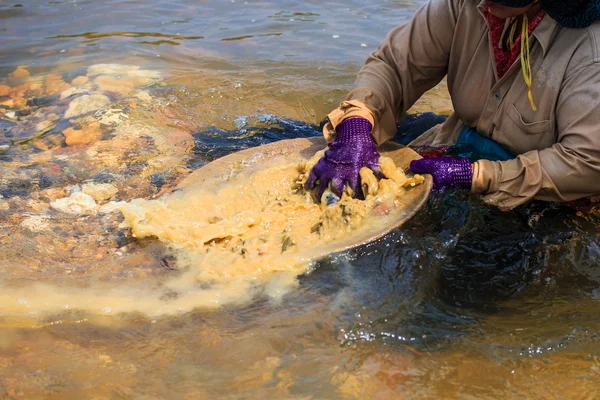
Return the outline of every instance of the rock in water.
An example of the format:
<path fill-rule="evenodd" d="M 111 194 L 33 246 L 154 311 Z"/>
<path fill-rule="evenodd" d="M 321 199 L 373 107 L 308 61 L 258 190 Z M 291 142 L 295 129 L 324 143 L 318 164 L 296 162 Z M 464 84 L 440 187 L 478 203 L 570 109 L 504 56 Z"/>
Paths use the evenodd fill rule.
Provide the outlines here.
<path fill-rule="evenodd" d="M 67 146 L 85 145 L 93 143 L 99 140 L 102 134 L 99 121 L 93 120 L 87 123 L 82 129 L 78 130 L 71 127 L 67 128 L 63 132 Z"/>
<path fill-rule="evenodd" d="M 89 80 L 90 79 L 86 76 L 79 76 L 74 79 L 73 79 L 71 83 L 74 85 L 79 86 L 85 85 Z"/>
<path fill-rule="evenodd" d="M 114 185 L 106 183 L 89 183 L 82 186 L 82 192 L 89 195 L 94 198 L 94 200 L 100 203 L 111 199 L 118 193 L 118 189 Z"/>
<path fill-rule="evenodd" d="M 88 68 L 87 76 L 91 77 L 99 75 L 104 75 L 108 74 L 113 75 L 124 75 L 131 71 L 137 70 L 141 67 L 133 65 L 111 64 L 95 64 Z"/>
<path fill-rule="evenodd" d="M 8 75 L 12 78 L 26 78 L 30 76 L 30 72 L 28 70 L 25 66 L 19 66 L 10 74 Z"/>
<path fill-rule="evenodd" d="M 65 113 L 65 118 L 71 118 L 101 109 L 109 105 L 110 101 L 108 97 L 104 95 L 94 94 L 96 95 L 84 95 L 77 98 L 70 102 L 69 106 Z"/>
<path fill-rule="evenodd" d="M 49 205 L 55 210 L 70 214 L 82 214 L 90 211 L 96 208 L 97 204 L 93 198 L 87 194 L 80 192 L 76 192 L 69 197 L 63 198 L 54 201 Z"/>

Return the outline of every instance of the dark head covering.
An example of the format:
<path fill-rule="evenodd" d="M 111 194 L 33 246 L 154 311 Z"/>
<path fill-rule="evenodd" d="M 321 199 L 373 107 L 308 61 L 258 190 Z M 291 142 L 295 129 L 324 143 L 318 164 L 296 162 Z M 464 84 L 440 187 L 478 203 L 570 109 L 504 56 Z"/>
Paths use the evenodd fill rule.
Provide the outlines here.
<path fill-rule="evenodd" d="M 543 10 L 561 25 L 568 28 L 585 28 L 589 26 L 595 21 L 600 19 L 600 0 L 540 0 L 540 4 Z M 535 1 L 531 0 L 490 0 L 495 3 L 511 7 L 525 7 Z"/>
<path fill-rule="evenodd" d="M 589 26 L 595 21 L 600 19 L 600 0 L 570 0 L 566 1 L 554 0 L 540 0 L 540 4 L 544 11 L 554 19 L 561 25 L 568 28 L 585 28 Z"/>
<path fill-rule="evenodd" d="M 509 7 L 517 8 L 521 7 L 525 7 L 529 5 L 535 1 L 533 0 L 491 0 L 492 2 Z"/>

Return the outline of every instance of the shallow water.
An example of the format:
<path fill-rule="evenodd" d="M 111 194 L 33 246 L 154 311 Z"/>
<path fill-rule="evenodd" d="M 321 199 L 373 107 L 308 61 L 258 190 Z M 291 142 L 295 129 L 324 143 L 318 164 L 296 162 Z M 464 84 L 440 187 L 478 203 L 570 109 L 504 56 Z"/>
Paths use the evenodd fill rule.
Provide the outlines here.
<path fill-rule="evenodd" d="M 345 2 L 343 6 L 314 2 L 195 2 L 156 1 L 26 1 L 0 3 L 0 171 L 0 300 L 0 398 L 9 398 L 425 398 L 597 398 L 600 383 L 600 245 L 598 216 L 565 206 L 536 202 L 506 214 L 486 206 L 478 199 L 462 193 L 435 194 L 413 220 L 376 243 L 320 261 L 311 272 L 298 277 L 297 287 L 277 301 L 259 292 L 246 302 L 210 310 L 200 308 L 174 316 L 156 316 L 136 304 L 137 292 L 158 290 L 178 269 L 161 243 L 152 239 L 135 240 L 120 225 L 122 217 L 107 207 L 139 197 L 150 199 L 172 190 L 183 177 L 210 160 L 237 150 L 281 139 L 319 135 L 317 123 L 343 98 L 364 58 L 390 28 L 408 19 L 421 2 Z M 443 84 L 418 103 L 416 110 L 447 113 L 450 107 Z M 127 294 L 131 313 L 117 313 L 92 295 L 114 290 Z M 54 202 L 77 191 L 87 192 L 94 202 L 71 203 L 68 214 Z M 87 94 L 99 96 L 96 106 L 71 118 L 73 101 Z M 43 298 L 53 311 L 37 308 L 33 299 Z M 79 293 L 78 301 L 65 305 L 64 295 Z"/>

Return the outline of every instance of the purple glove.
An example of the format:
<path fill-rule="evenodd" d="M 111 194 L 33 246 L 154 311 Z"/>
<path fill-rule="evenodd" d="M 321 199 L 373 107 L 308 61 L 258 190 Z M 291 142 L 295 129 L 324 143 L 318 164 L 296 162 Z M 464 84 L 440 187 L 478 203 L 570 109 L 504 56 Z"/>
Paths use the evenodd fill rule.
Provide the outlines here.
<path fill-rule="evenodd" d="M 317 197 L 319 201 L 330 183 L 332 192 L 341 198 L 346 182 L 353 190 L 356 197 L 362 197 L 359 172 L 361 168 L 365 166 L 371 168 L 377 176 L 382 174 L 379 164 L 379 155 L 376 144 L 371 134 L 372 125 L 367 119 L 359 117 L 344 119 L 336 128 L 336 135 L 334 140 L 328 144 L 329 149 L 312 169 L 305 184 L 305 189 L 310 190 L 314 188 L 317 181 L 319 181 L 319 188 Z"/>
<path fill-rule="evenodd" d="M 410 167 L 413 172 L 421 174 L 425 173 L 432 174 L 434 185 L 434 190 L 443 190 L 453 188 L 471 189 L 473 173 L 470 161 L 466 158 L 456 158 L 444 156 L 445 157 L 425 158 L 411 161 Z"/>

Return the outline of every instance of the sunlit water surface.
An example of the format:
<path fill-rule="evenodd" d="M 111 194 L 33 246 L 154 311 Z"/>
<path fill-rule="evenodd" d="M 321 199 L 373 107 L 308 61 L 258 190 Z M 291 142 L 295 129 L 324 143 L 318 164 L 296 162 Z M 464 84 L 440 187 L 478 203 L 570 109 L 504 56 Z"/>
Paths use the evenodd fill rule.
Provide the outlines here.
<path fill-rule="evenodd" d="M 156 316 L 144 307 L 142 297 L 178 271 L 162 244 L 152 239 L 137 240 L 119 227 L 122 216 L 100 206 L 139 197 L 150 199 L 172 190 L 183 177 L 211 160 L 237 150 L 281 139 L 319 135 L 317 124 L 347 93 L 361 63 L 391 27 L 406 22 L 423 1 L 322 2 L 168 1 L 14 1 L 0 3 L 0 169 L 0 300 L 0 398 L 299 398 L 491 398 L 597 398 L 600 388 L 600 246 L 597 215 L 565 206 L 537 202 L 507 213 L 485 206 L 478 198 L 462 193 L 435 194 L 412 220 L 379 242 L 322 260 L 312 272 L 298 277 L 298 286 L 278 300 L 261 293 L 240 304 Z M 116 313 L 101 298 L 95 302 L 83 294 L 113 291 L 132 299 L 134 312 Z M 80 190 L 93 194 L 97 204 L 76 206 L 69 215 L 51 204 Z M 417 105 L 417 110 L 447 113 L 450 105 L 441 85 Z M 86 95 L 100 96 L 96 107 L 73 116 L 72 101 Z"/>

